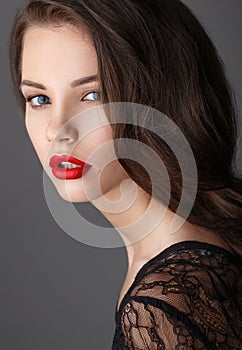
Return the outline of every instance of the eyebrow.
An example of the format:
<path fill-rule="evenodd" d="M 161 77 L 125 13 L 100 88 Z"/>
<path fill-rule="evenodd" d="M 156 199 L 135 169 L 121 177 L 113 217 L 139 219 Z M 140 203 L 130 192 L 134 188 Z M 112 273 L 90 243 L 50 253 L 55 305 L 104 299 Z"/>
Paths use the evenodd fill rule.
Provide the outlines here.
<path fill-rule="evenodd" d="M 70 86 L 73 88 L 89 83 L 97 81 L 97 75 L 92 75 L 90 76 L 84 77 L 76 80 L 72 82 Z M 23 80 L 20 85 L 20 90 L 23 85 L 27 86 L 34 87 L 39 89 L 46 90 L 48 89 L 43 85 L 39 83 L 28 80 Z"/>

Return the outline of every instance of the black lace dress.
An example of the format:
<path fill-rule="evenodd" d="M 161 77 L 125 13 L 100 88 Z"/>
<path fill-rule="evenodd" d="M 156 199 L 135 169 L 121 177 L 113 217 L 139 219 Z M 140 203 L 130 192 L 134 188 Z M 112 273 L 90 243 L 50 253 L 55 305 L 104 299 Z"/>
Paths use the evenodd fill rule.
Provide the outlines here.
<path fill-rule="evenodd" d="M 210 349 L 223 350 L 242 349 L 242 278 L 241 265 L 235 257 L 225 249 L 206 243 L 194 241 L 187 241 L 174 244 L 163 251 L 144 265 L 137 274 L 135 279 L 122 301 L 119 309 L 116 313 L 116 328 L 113 340 L 112 350 L 125 350 L 129 349 L 140 350 L 186 350 L 194 349 L 199 350 Z"/>

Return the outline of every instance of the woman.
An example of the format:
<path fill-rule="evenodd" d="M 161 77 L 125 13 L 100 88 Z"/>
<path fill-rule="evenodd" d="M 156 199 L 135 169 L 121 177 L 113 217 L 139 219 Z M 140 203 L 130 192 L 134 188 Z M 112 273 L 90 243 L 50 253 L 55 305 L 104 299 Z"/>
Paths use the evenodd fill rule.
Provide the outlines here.
<path fill-rule="evenodd" d="M 169 175 L 171 196 L 165 216 L 161 221 L 141 238 L 132 240 L 132 234 L 127 238 L 126 228 L 135 223 L 143 216 L 152 198 L 159 210 L 165 207 L 166 187 L 161 180 L 153 193 L 151 179 L 142 165 L 149 156 L 143 149 L 135 148 L 135 153 L 140 163 L 122 155 L 121 149 L 126 147 L 125 141 L 115 145 L 116 158 L 103 169 L 100 176 L 101 193 L 112 203 L 120 197 L 120 186 L 125 179 L 136 185 L 136 198 L 133 204 L 120 213 L 99 209 L 120 233 L 126 244 L 129 261 L 129 267 L 117 306 L 115 335 L 113 341 L 113 349 L 242 349 L 241 259 L 242 255 L 242 180 L 235 176 L 233 169 L 237 132 L 233 96 L 224 73 L 224 68 L 214 46 L 196 18 L 180 0 L 114 0 L 110 1 L 72 0 L 30 0 L 16 18 L 12 29 L 10 48 L 11 75 L 18 103 L 25 120 L 27 130 L 41 162 L 63 198 L 72 202 L 90 201 L 98 206 L 99 199 L 95 192 L 91 198 L 86 195 L 85 188 L 91 188 L 91 179 L 98 175 L 98 170 L 92 162 L 88 163 L 90 155 L 103 145 L 120 138 L 137 140 L 156 153 L 165 165 Z M 169 228 L 180 201 L 183 184 L 179 163 L 166 142 L 148 127 L 150 119 L 143 126 L 121 122 L 112 124 L 110 109 L 106 110 L 110 125 L 103 125 L 84 137 L 77 146 L 78 131 L 74 124 L 68 124 L 73 115 L 118 102 L 133 103 L 149 107 L 166 115 L 184 134 L 192 150 L 197 166 L 197 191 L 193 206 L 183 225 L 173 235 L 169 234 Z M 51 144 L 55 146 L 54 151 L 46 164 L 48 150 Z M 152 168 L 156 168 L 158 179 L 162 169 L 152 163 Z M 150 214 L 151 223 L 157 213 L 155 209 Z M 72 154 L 69 148 L 77 144 Z M 61 128 L 63 133 L 55 137 Z"/>

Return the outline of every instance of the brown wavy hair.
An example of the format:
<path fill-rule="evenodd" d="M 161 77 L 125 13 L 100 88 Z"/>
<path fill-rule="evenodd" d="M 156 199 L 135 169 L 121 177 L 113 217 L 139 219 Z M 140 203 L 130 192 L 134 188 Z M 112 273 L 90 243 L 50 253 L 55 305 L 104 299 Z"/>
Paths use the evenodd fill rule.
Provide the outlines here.
<path fill-rule="evenodd" d="M 59 26 L 68 25 L 87 30 L 92 38 L 98 57 L 98 75 L 102 102 L 132 102 L 152 107 L 168 116 L 176 123 L 187 139 L 195 157 L 198 174 L 198 187 L 195 201 L 187 221 L 220 234 L 238 258 L 242 260 L 242 179 L 235 175 L 235 158 L 238 133 L 236 117 L 236 100 L 225 74 L 225 67 L 213 43 L 197 18 L 188 7 L 178 0 L 30 0 L 16 15 L 11 31 L 9 52 L 10 58 L 10 69 L 14 92 L 22 114 L 25 115 L 25 100 L 19 88 L 21 80 L 21 59 L 23 38 L 26 31 L 30 26 Z M 134 125 L 113 124 L 113 138 L 133 138 L 146 144 L 156 152 L 164 163 L 169 174 L 171 186 L 171 196 L 168 208 L 175 212 L 179 203 L 182 187 L 182 179 L 179 165 L 167 144 L 151 131 Z M 151 194 L 151 184 L 144 167 L 130 159 L 120 158 L 120 162 L 128 174 L 142 189 Z M 157 196 L 162 201 L 162 191 Z"/>

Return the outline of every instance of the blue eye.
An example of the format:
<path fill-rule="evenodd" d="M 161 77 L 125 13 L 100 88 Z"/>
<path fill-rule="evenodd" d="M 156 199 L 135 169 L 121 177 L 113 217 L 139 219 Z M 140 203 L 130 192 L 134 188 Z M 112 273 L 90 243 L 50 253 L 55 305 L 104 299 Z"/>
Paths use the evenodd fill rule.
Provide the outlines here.
<path fill-rule="evenodd" d="M 50 104 L 50 100 L 47 96 L 43 95 L 34 95 L 36 96 L 32 96 L 27 98 L 27 102 L 31 102 L 30 104 L 32 108 L 41 108 L 47 104 Z"/>
<path fill-rule="evenodd" d="M 82 100 L 86 101 L 84 100 L 96 101 L 100 101 L 100 93 L 98 91 L 94 91 L 92 92 L 91 92 L 85 95 Z M 90 96 L 92 97 L 87 97 Z"/>
<path fill-rule="evenodd" d="M 40 109 L 51 103 L 51 101 L 47 96 L 43 95 L 34 95 L 36 96 L 31 96 L 26 99 L 26 102 L 30 103 L 31 108 L 36 109 Z M 82 99 L 82 101 L 100 101 L 100 93 L 97 91 L 92 91 L 85 95 Z"/>

